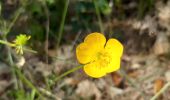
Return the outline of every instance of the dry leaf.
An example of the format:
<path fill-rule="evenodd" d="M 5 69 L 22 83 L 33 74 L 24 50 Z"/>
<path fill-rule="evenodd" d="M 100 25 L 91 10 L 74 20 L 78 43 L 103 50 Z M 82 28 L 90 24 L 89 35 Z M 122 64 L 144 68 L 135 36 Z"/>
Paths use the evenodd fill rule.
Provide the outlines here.
<path fill-rule="evenodd" d="M 65 84 L 74 86 L 78 84 L 79 82 L 79 81 L 73 78 L 65 78 L 64 82 Z"/>
<path fill-rule="evenodd" d="M 133 69 L 132 69 L 128 71 L 128 76 L 132 77 L 133 78 L 138 78 L 136 77 L 140 74 L 139 73 L 137 70 Z"/>
<path fill-rule="evenodd" d="M 157 36 L 155 43 L 153 47 L 153 52 L 154 50 L 155 55 L 163 55 L 169 53 L 170 51 L 170 49 L 169 51 L 170 47 L 169 44 L 170 46 L 167 35 L 164 33 L 159 33 Z"/>
<path fill-rule="evenodd" d="M 100 100 L 101 96 L 101 92 L 99 90 L 93 82 L 88 80 L 85 80 L 81 82 L 78 84 L 78 86 L 76 90 L 76 94 L 77 94 L 85 99 L 89 98 L 90 97 L 95 96 L 95 100 Z"/>
<path fill-rule="evenodd" d="M 154 86 L 154 92 L 155 94 L 160 91 L 160 90 L 163 86 L 164 84 L 164 80 L 162 79 L 157 79 L 156 81 L 155 79 Z"/>
<path fill-rule="evenodd" d="M 124 78 L 120 76 L 122 75 L 118 74 L 120 73 L 114 72 L 110 75 L 112 75 L 112 79 L 115 86 L 123 89 L 124 87 L 125 89 L 125 84 L 123 79 Z"/>

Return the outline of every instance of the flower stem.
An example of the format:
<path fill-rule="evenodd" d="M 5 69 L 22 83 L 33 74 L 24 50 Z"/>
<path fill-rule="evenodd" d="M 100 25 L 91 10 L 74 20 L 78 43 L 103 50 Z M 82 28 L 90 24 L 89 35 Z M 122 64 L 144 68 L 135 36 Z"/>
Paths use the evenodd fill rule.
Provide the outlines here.
<path fill-rule="evenodd" d="M 83 65 L 82 65 L 75 67 L 65 72 L 59 76 L 55 78 L 52 84 L 53 86 L 55 83 L 56 82 L 62 78 L 73 72 L 74 72 L 79 69 L 83 67 Z"/>
<path fill-rule="evenodd" d="M 22 6 L 21 8 L 19 8 L 16 12 L 16 14 L 14 18 L 7 29 L 5 33 L 6 36 L 11 30 L 11 29 L 14 25 L 18 18 L 21 14 L 23 10 Z"/>
<path fill-rule="evenodd" d="M 169 82 L 167 83 L 166 83 L 164 87 L 151 98 L 150 100 L 155 100 L 164 92 L 170 87 L 170 82 Z"/>
<path fill-rule="evenodd" d="M 15 45 L 11 43 L 6 41 L 7 40 L 0 40 L 0 43 L 8 46 L 12 46 L 11 47 Z M 5 39 L 5 38 L 4 37 L 4 39 Z"/>
<path fill-rule="evenodd" d="M 61 100 L 62 99 L 53 94 L 51 92 L 43 88 L 39 88 L 39 91 L 41 92 L 47 96 L 51 98 L 54 98 L 52 100 Z M 51 99 L 50 100 L 51 100 Z"/>
<path fill-rule="evenodd" d="M 0 40 L 0 43 L 7 45 L 5 46 L 7 50 L 7 54 L 9 62 L 10 67 L 11 66 L 15 65 L 14 64 L 11 52 L 11 48 L 9 47 L 10 43 L 8 43 L 6 37 L 3 37 L 3 40 Z M 14 81 L 14 88 L 17 89 L 18 89 L 18 83 L 16 73 L 14 68 L 12 66 L 11 68 Z M 9 44 L 9 45 L 8 46 L 8 44 Z"/>

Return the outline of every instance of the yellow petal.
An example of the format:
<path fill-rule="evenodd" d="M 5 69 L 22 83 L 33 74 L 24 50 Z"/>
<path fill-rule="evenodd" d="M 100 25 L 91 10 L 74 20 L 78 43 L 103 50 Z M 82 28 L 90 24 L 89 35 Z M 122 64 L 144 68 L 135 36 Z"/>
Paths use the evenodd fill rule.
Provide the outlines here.
<path fill-rule="evenodd" d="M 93 62 L 89 64 L 86 64 L 84 67 L 84 69 L 85 73 L 90 76 L 94 78 L 99 78 L 105 75 L 106 73 L 104 69 L 103 71 L 103 69 L 99 67 L 97 62 Z"/>
<path fill-rule="evenodd" d="M 97 45 L 98 48 L 96 49 L 100 49 L 103 48 L 106 42 L 106 39 L 104 35 L 100 33 L 94 32 L 96 33 L 92 33 L 87 36 L 86 37 L 84 40 L 84 42 L 88 43 L 90 46 L 90 44 L 94 44 Z"/>
<path fill-rule="evenodd" d="M 96 53 L 100 51 L 102 48 L 103 50 L 106 40 L 103 34 L 97 33 L 92 33 L 90 34 L 85 38 L 84 42 L 78 45 L 76 49 L 76 54 L 78 61 L 82 64 L 86 64 L 93 60 L 95 57 Z"/>
<path fill-rule="evenodd" d="M 107 64 L 109 65 L 105 68 L 106 73 L 114 72 L 115 71 L 119 70 L 120 66 L 120 60 L 121 62 L 120 58 L 116 57 L 112 58 L 112 61 L 109 63 L 111 64 Z"/>
<path fill-rule="evenodd" d="M 107 51 L 112 55 L 117 57 L 121 57 L 123 52 L 123 46 L 118 40 L 114 39 L 109 39 L 107 43 L 106 42 L 105 50 Z"/>
<path fill-rule="evenodd" d="M 78 45 L 76 49 L 76 55 L 78 60 L 81 64 L 85 64 L 90 62 L 91 60 L 92 62 L 93 56 L 94 56 L 96 52 L 95 53 L 95 49 L 92 48 L 98 48 L 94 46 L 96 45 L 89 45 L 86 43 L 82 43 Z"/>

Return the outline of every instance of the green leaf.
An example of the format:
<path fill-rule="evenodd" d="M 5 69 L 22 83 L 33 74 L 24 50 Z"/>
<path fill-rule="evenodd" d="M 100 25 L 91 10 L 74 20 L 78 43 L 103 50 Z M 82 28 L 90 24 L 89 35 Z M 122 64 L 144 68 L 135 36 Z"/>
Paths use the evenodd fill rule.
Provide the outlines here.
<path fill-rule="evenodd" d="M 103 14 L 108 15 L 110 14 L 112 10 L 110 6 L 109 7 L 109 3 L 105 0 L 97 0 L 96 3 L 100 10 Z"/>
<path fill-rule="evenodd" d="M 31 94 L 27 92 L 22 89 L 18 89 L 20 90 L 12 90 L 9 95 L 10 95 L 16 100 L 31 100 Z"/>
<path fill-rule="evenodd" d="M 33 89 L 30 95 L 30 100 L 34 100 L 36 92 L 36 91 L 37 90 Z"/>
<path fill-rule="evenodd" d="M 47 0 L 45 1 L 49 4 L 51 4 L 55 3 L 55 0 Z"/>

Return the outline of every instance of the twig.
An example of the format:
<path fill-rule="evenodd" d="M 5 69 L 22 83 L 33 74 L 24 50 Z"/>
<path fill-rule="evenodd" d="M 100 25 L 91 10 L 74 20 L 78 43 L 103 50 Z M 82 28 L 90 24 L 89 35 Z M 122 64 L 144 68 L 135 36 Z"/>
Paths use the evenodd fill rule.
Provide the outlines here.
<path fill-rule="evenodd" d="M 170 87 L 170 82 L 169 82 L 167 83 L 166 83 L 164 87 L 151 98 L 150 100 L 155 100 L 164 92 Z"/>

